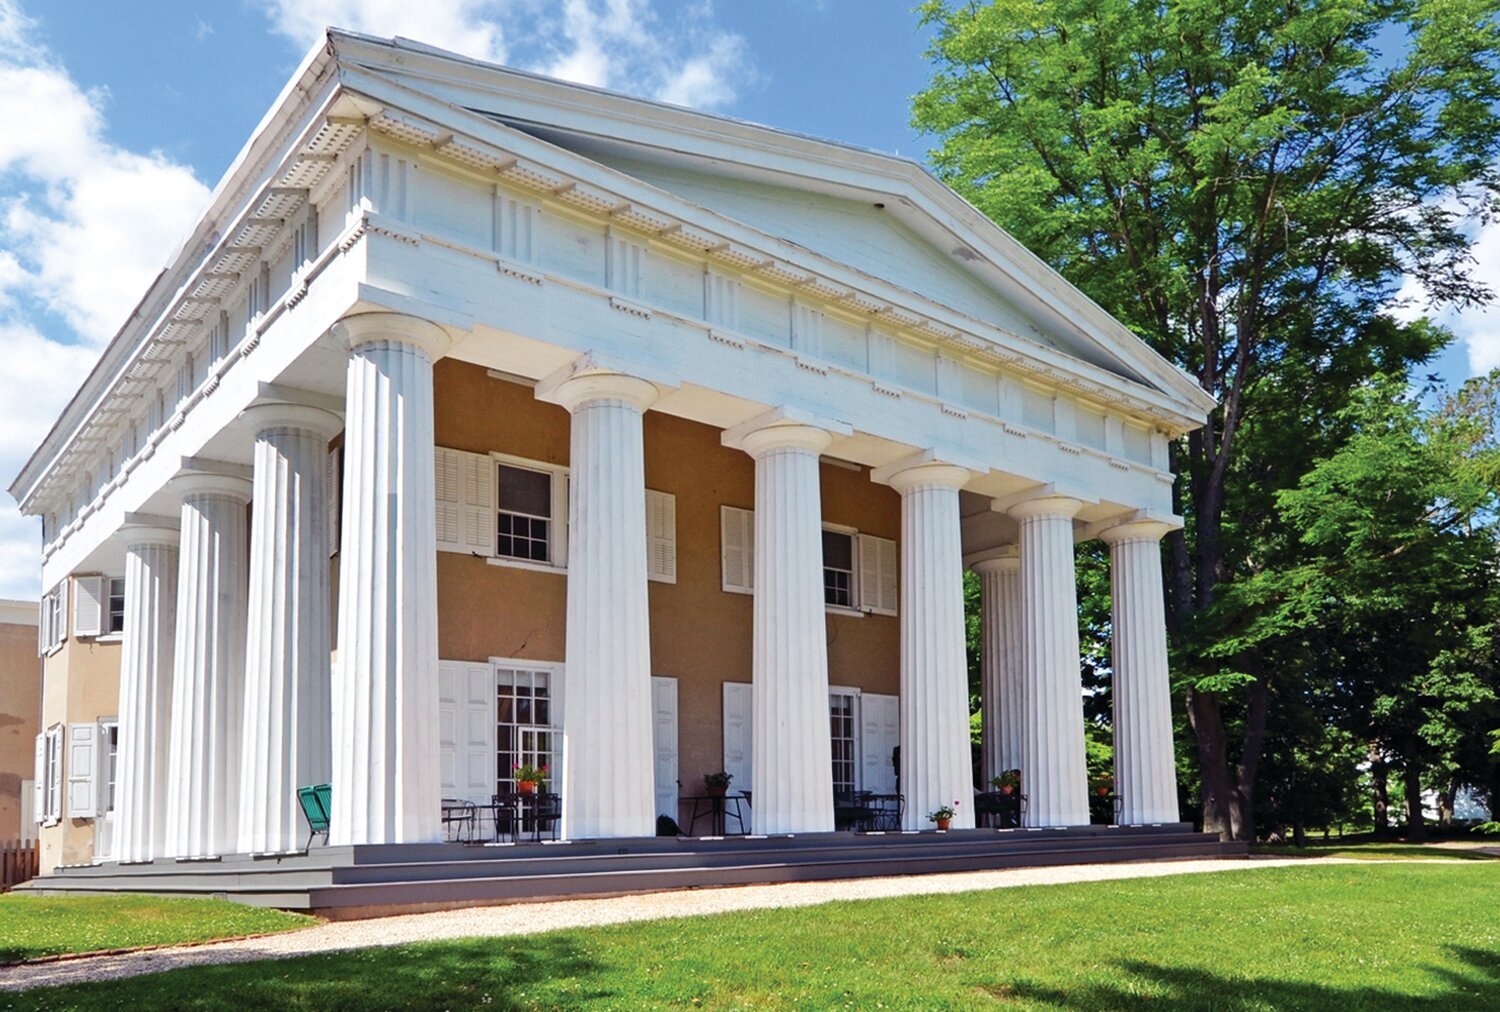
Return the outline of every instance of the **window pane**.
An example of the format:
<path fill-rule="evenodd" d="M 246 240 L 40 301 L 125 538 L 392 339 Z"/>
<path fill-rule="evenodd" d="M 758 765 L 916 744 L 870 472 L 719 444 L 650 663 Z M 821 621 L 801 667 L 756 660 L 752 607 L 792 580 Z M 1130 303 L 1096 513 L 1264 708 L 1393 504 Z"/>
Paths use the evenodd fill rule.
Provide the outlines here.
<path fill-rule="evenodd" d="M 551 473 L 500 465 L 499 508 L 504 511 L 526 514 L 537 517 L 550 518 L 552 514 L 551 505 Z"/>
<path fill-rule="evenodd" d="M 824 566 L 845 571 L 852 571 L 853 567 L 852 535 L 845 533 L 824 530 L 822 535 Z"/>

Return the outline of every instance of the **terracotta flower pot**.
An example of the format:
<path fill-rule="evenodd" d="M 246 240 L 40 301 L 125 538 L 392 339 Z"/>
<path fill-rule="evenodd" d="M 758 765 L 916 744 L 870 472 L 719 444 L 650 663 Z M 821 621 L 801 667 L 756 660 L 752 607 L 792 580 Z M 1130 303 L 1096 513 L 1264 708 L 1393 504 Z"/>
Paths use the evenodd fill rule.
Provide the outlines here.
<path fill-rule="evenodd" d="M 1010 785 L 1005 785 L 1000 788 L 1001 793 L 1005 795 L 1011 795 L 1014 791 L 1014 787 Z"/>
<path fill-rule="evenodd" d="M 520 781 L 516 783 L 517 792 L 521 794 L 530 794 L 535 792 L 537 785 L 534 781 Z"/>
<path fill-rule="evenodd" d="M 937 829 L 940 831 L 948 831 L 952 819 L 937 819 L 936 822 Z"/>
<path fill-rule="evenodd" d="M 727 793 L 727 785 L 720 785 L 716 786 L 708 786 L 705 788 L 707 796 L 714 797 L 724 797 Z"/>

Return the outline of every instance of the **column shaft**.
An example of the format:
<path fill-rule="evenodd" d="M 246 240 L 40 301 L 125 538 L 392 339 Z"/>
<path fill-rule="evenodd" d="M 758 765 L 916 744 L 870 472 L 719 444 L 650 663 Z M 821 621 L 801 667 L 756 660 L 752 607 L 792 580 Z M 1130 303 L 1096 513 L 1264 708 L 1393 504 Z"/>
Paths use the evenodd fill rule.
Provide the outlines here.
<path fill-rule="evenodd" d="M 645 508 L 643 411 L 656 394 L 649 382 L 613 374 L 591 374 L 566 380 L 553 394 L 571 413 L 569 533 L 563 776 L 564 831 L 570 839 L 654 836 L 655 820 Z"/>
<path fill-rule="evenodd" d="M 183 495 L 167 805 L 167 857 L 205 858 L 234 852 L 236 846 L 241 763 L 247 605 L 246 582 L 248 480 L 212 474 L 187 474 L 172 484 Z"/>
<path fill-rule="evenodd" d="M 1021 588 L 1019 557 L 1007 557 L 982 561 L 973 567 L 981 578 L 982 724 L 982 771 L 985 790 L 993 779 L 1008 771 L 1020 768 L 1023 719 L 1023 674 Z"/>
<path fill-rule="evenodd" d="M 441 839 L 438 741 L 436 547 L 434 488 L 433 349 L 447 342 L 434 326 L 406 318 L 369 313 L 340 323 L 353 345 L 347 381 L 337 663 L 334 670 L 331 845 L 431 842 Z"/>
<path fill-rule="evenodd" d="M 121 862 L 141 862 L 165 855 L 169 737 L 171 713 L 178 554 L 175 529 L 145 529 L 125 532 L 125 622 L 122 640 L 116 808 L 116 855 Z"/>
<path fill-rule="evenodd" d="M 969 472 L 949 465 L 933 464 L 900 472 L 890 482 L 902 495 L 901 589 L 901 785 L 905 800 L 904 826 L 908 829 L 932 828 L 927 814 L 943 805 L 957 805 L 952 829 L 974 827 L 963 592 L 959 489 Z"/>
<path fill-rule="evenodd" d="M 296 788 L 330 782 L 332 774 L 330 636 L 330 573 L 327 516 L 328 503 L 327 440 L 339 425 L 335 417 L 315 409 L 272 404 L 251 409 L 256 429 L 250 571 L 250 610 L 243 743 L 244 788 L 241 795 L 238 850 L 249 854 L 299 851 L 307 836 L 295 794 Z"/>
<path fill-rule="evenodd" d="M 1179 817 L 1176 785 L 1160 545 L 1160 528 L 1136 534 L 1127 528 L 1103 535 L 1111 549 L 1113 703 L 1116 789 L 1121 803 L 1119 822 L 1126 825 L 1177 822 Z"/>
<path fill-rule="evenodd" d="M 1078 640 L 1072 516 L 1079 506 L 1043 501 L 1016 513 L 1020 523 L 1024 728 L 1021 753 L 1022 793 L 1027 799 L 1025 822 L 1027 826 L 1067 826 L 1088 824 L 1087 781 Z"/>
<path fill-rule="evenodd" d="M 825 433 L 799 426 L 792 432 L 762 429 L 752 451 L 756 458 L 755 554 L 754 559 L 752 772 L 755 830 L 761 833 L 831 832 L 834 828 L 827 652 L 827 623 L 823 590 L 821 506 L 818 449 L 829 441 Z"/>

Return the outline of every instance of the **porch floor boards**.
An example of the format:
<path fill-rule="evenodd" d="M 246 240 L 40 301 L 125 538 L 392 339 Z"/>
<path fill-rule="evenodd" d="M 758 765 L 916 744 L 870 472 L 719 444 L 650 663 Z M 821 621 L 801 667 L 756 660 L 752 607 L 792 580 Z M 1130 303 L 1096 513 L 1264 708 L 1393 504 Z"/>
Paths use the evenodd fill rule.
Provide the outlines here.
<path fill-rule="evenodd" d="M 952 831 L 947 833 L 828 833 L 778 837 L 654 838 L 492 845 L 434 844 L 314 848 L 305 854 L 274 856 L 235 855 L 208 861 L 159 860 L 140 864 L 105 864 L 62 868 L 19 887 L 24 891 L 41 895 L 135 893 L 174 896 L 217 896 L 249 904 L 299 910 L 337 919 L 477 905 L 706 887 L 873 877 L 1055 865 L 1236 856 L 1246 854 L 1244 845 L 1222 844 L 1216 836 L 1194 832 L 1187 823 L 1155 826 Z"/>

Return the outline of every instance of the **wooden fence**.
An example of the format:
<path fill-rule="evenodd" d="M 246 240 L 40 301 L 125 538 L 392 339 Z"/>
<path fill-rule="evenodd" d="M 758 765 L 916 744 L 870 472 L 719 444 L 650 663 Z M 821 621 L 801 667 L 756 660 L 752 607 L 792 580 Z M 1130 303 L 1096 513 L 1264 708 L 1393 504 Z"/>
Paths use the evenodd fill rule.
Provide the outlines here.
<path fill-rule="evenodd" d="M 0 891 L 9 889 L 38 875 L 40 853 L 39 842 L 0 841 Z"/>

